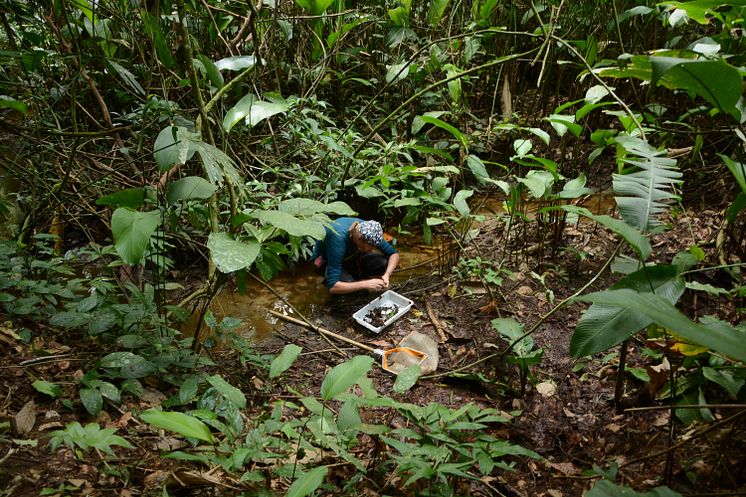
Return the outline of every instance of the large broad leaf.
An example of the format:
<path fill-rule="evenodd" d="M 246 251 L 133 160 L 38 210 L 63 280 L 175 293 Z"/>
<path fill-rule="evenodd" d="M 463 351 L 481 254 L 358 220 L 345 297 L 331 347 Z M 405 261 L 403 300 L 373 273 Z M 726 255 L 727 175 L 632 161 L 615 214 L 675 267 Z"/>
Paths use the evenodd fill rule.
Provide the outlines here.
<path fill-rule="evenodd" d="M 450 1 L 451 0 L 431 0 L 427 15 L 427 19 L 429 24 L 433 27 L 437 27 L 440 23 L 443 17 L 443 15 Z"/>
<path fill-rule="evenodd" d="M 282 351 L 272 362 L 270 366 L 269 378 L 273 379 L 277 377 L 289 368 L 290 368 L 295 361 L 302 350 L 302 348 L 293 344 L 289 344 L 284 347 Z"/>
<path fill-rule="evenodd" d="M 413 386 L 415 385 L 421 374 L 421 369 L 419 364 L 413 364 L 402 371 L 398 374 L 393 386 L 394 393 L 403 393 L 409 390 Z"/>
<path fill-rule="evenodd" d="M 326 204 L 315 200 L 304 198 L 285 199 L 278 205 L 277 210 L 295 216 L 307 217 L 320 213 L 328 213 L 340 216 L 352 216 L 356 214 L 346 203 L 339 201 Z"/>
<path fill-rule="evenodd" d="M 567 181 L 564 186 L 562 191 L 558 195 L 559 198 L 566 199 L 573 199 L 593 193 L 593 191 L 585 186 L 586 182 L 586 177 L 584 173 L 581 173 L 577 178 Z"/>
<path fill-rule="evenodd" d="M 628 289 L 619 289 L 589 294 L 578 298 L 579 300 L 625 308 L 645 315 L 661 326 L 692 343 L 698 344 L 737 360 L 746 362 L 746 334 L 742 331 L 727 325 L 712 326 L 712 324 L 704 325 L 693 322 L 670 303 L 660 296 L 647 293 L 641 293 Z"/>
<path fill-rule="evenodd" d="M 157 368 L 153 363 L 141 356 L 130 352 L 115 352 L 103 357 L 100 361 L 100 367 L 107 369 L 118 369 L 117 376 L 127 378 L 142 378 L 154 373 Z"/>
<path fill-rule="evenodd" d="M 648 239 L 637 230 L 621 220 L 605 215 L 596 215 L 590 212 L 588 209 L 577 206 L 569 205 L 564 205 L 559 208 L 573 214 L 582 215 L 602 224 L 624 238 L 637 253 L 640 258 L 644 261 L 651 255 L 652 248 Z"/>
<path fill-rule="evenodd" d="M 308 11 L 312 14 L 316 16 L 321 15 L 335 0 L 296 0 L 296 3 Z"/>
<path fill-rule="evenodd" d="M 336 366 L 327 374 L 322 383 L 321 388 L 321 395 L 324 400 L 330 400 L 345 392 L 365 376 L 372 366 L 373 362 L 372 358 L 365 356 L 357 356 L 350 360 Z"/>
<path fill-rule="evenodd" d="M 215 66 L 219 71 L 226 70 L 236 71 L 252 67 L 256 64 L 256 57 L 252 55 L 247 56 L 232 56 L 221 59 L 215 62 Z"/>
<path fill-rule="evenodd" d="M 272 101 L 261 100 L 253 94 L 247 94 L 233 107 L 227 112 L 223 122 L 223 127 L 227 132 L 236 124 L 243 119 L 248 126 L 254 126 L 263 120 L 280 113 L 286 112 L 289 107 L 288 103 L 281 99 L 275 99 Z"/>
<path fill-rule="evenodd" d="M 312 493 L 319 487 L 326 477 L 328 470 L 327 466 L 319 466 L 303 474 L 292 484 L 285 497 L 304 497 Z"/>
<path fill-rule="evenodd" d="M 258 99 L 255 95 L 250 93 L 241 98 L 238 103 L 231 108 L 226 114 L 223 120 L 223 128 L 226 132 L 230 131 L 235 124 L 249 116 L 253 105 Z"/>
<path fill-rule="evenodd" d="M 473 194 L 475 192 L 472 190 L 459 190 L 454 197 L 453 204 L 454 206 L 461 216 L 466 217 L 470 215 L 470 208 L 467 201 Z"/>
<path fill-rule="evenodd" d="M 530 193 L 533 198 L 540 199 L 550 192 L 555 179 L 553 174 L 549 172 L 533 170 L 528 172 L 524 178 L 516 178 L 517 181 L 527 187 Z"/>
<path fill-rule="evenodd" d="M 196 57 L 202 64 L 205 70 L 206 74 L 212 85 L 219 89 L 223 87 L 225 83 L 222 75 L 214 62 L 204 55 L 200 54 Z"/>
<path fill-rule="evenodd" d="M 207 425 L 198 419 L 183 413 L 179 412 L 159 411 L 152 408 L 142 412 L 139 417 L 147 423 L 179 434 L 183 436 L 200 440 L 210 443 L 213 443 L 213 437 Z"/>
<path fill-rule="evenodd" d="M 195 150 L 191 145 L 192 140 L 189 137 L 190 133 L 184 128 L 173 126 L 168 126 L 161 131 L 156 139 L 154 146 L 154 157 L 159 167 L 159 171 L 165 171 L 175 164 L 185 164 L 194 154 Z"/>
<path fill-rule="evenodd" d="M 246 408 L 246 398 L 242 391 L 229 383 L 219 375 L 211 375 L 207 377 L 207 381 L 222 395 L 237 407 L 241 409 Z"/>
<path fill-rule="evenodd" d="M 170 204 L 180 201 L 194 199 L 205 199 L 210 197 L 217 189 L 213 184 L 203 178 L 195 176 L 189 176 L 170 183 L 167 195 L 167 202 Z"/>
<path fill-rule="evenodd" d="M 742 77 L 738 69 L 721 59 L 698 59 L 694 60 L 681 58 L 652 56 L 650 59 L 652 67 L 652 82 L 662 84 L 673 89 L 683 89 L 701 96 L 716 108 L 729 114 L 737 120 L 741 119 L 741 114 L 736 105 L 743 94 Z"/>
<path fill-rule="evenodd" d="M 216 267 L 223 273 L 229 273 L 250 267 L 254 262 L 259 254 L 260 250 L 260 244 L 255 241 L 240 241 L 233 239 L 231 235 L 222 231 L 221 233 L 211 233 L 208 239 L 207 245 L 212 259 Z"/>
<path fill-rule="evenodd" d="M 112 207 L 128 207 L 132 209 L 136 209 L 143 206 L 147 197 L 155 201 L 155 193 L 153 189 L 148 187 L 139 187 L 121 190 L 111 194 L 103 196 L 96 200 L 96 205 L 104 205 Z"/>
<path fill-rule="evenodd" d="M 141 262 L 148 246 L 150 238 L 161 223 L 161 213 L 157 211 L 140 212 L 125 208 L 119 208 L 114 211 L 111 221 L 111 226 L 117 252 L 125 263 L 135 266 Z"/>
<path fill-rule="evenodd" d="M 226 154 L 217 148 L 211 145 L 201 141 L 192 141 L 191 144 L 200 156 L 206 173 L 210 181 L 217 186 L 222 186 L 225 179 L 228 179 L 236 188 L 243 184 L 242 179 L 236 168 L 234 161 Z"/>
<path fill-rule="evenodd" d="M 676 169 L 676 160 L 665 157 L 665 151 L 659 151 L 641 139 L 627 135 L 622 135 L 615 139 L 628 154 L 622 161 L 640 169 L 629 174 L 613 174 L 613 187 L 616 194 L 615 200 L 622 218 L 631 226 L 643 232 L 647 231 L 651 228 L 660 224 L 657 216 L 666 210 L 668 204 L 676 198 L 673 189 L 681 184 L 682 173 Z"/>
<path fill-rule="evenodd" d="M 265 224 L 269 224 L 278 229 L 285 231 L 290 235 L 299 237 L 310 236 L 315 239 L 323 239 L 325 235 L 325 231 L 324 226 L 321 222 L 307 219 L 300 219 L 285 212 L 275 211 L 260 211 L 252 211 L 250 215 Z"/>
<path fill-rule="evenodd" d="M 508 343 L 512 344 L 512 350 L 517 357 L 525 357 L 529 355 L 533 348 L 534 344 L 531 335 L 524 336 L 523 326 L 512 318 L 498 318 L 491 321 L 491 326 L 510 342 Z"/>
<path fill-rule="evenodd" d="M 582 357 L 606 350 L 620 343 L 650 324 L 652 320 L 648 317 L 621 307 L 611 306 L 603 304 L 593 304 L 582 316 L 573 333 L 570 346 L 570 354 L 576 357 Z M 685 282 L 675 266 L 659 265 L 635 271 L 612 286 L 612 289 L 629 288 L 641 293 L 654 293 L 671 303 L 677 302 L 685 289 Z"/>

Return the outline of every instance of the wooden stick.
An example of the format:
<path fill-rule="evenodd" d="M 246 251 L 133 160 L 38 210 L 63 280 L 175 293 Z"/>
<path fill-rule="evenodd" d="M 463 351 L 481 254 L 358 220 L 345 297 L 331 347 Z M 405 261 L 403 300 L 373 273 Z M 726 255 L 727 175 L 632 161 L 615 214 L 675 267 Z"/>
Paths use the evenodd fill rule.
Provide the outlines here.
<path fill-rule="evenodd" d="M 377 349 L 338 334 L 317 326 L 314 326 L 304 321 L 285 315 L 273 310 L 269 310 L 270 314 L 289 322 L 312 329 L 323 335 L 331 337 L 371 352 L 375 352 Z"/>

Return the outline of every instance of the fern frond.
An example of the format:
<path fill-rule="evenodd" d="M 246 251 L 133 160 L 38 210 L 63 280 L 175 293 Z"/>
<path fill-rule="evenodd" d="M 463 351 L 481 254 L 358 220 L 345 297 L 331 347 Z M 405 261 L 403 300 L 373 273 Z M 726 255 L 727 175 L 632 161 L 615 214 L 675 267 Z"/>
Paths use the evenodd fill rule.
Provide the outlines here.
<path fill-rule="evenodd" d="M 639 169 L 635 172 L 627 174 L 613 174 L 613 188 L 616 195 L 617 206 L 622 217 L 625 222 L 643 232 L 648 232 L 652 228 L 661 224 L 658 216 L 667 210 L 669 204 L 677 198 L 673 189 L 683 183 L 682 174 L 677 168 L 675 159 L 665 157 L 665 151 L 657 150 L 645 141 L 631 136 L 620 136 L 616 141 L 627 151 L 627 156 L 622 161 Z"/>

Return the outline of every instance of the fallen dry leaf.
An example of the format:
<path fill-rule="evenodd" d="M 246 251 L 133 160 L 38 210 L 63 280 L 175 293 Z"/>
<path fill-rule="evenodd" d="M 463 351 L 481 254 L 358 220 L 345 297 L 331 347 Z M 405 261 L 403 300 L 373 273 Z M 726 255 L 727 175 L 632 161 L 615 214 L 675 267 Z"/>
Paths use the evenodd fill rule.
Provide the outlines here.
<path fill-rule="evenodd" d="M 537 392 L 544 397 L 550 397 L 556 394 L 556 387 L 553 383 L 549 382 L 542 382 L 538 384 L 537 383 L 536 388 Z"/>
<path fill-rule="evenodd" d="M 30 399 L 14 417 L 14 424 L 15 432 L 20 435 L 24 435 L 30 432 L 34 427 L 36 419 L 36 407 L 34 401 Z"/>

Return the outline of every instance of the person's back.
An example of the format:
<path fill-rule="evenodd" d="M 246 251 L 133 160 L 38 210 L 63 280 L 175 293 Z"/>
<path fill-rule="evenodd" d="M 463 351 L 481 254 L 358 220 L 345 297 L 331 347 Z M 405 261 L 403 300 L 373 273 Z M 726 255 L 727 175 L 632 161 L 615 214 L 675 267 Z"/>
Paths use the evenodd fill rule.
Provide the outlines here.
<path fill-rule="evenodd" d="M 315 244 L 313 257 L 314 263 L 325 276 L 324 283 L 332 294 L 349 293 L 363 289 L 380 290 L 389 286 L 389 278 L 398 263 L 399 257 L 393 246 L 384 239 L 381 225 L 376 221 L 365 221 L 359 218 L 343 217 L 336 220 L 326 228 L 326 237 Z"/>

